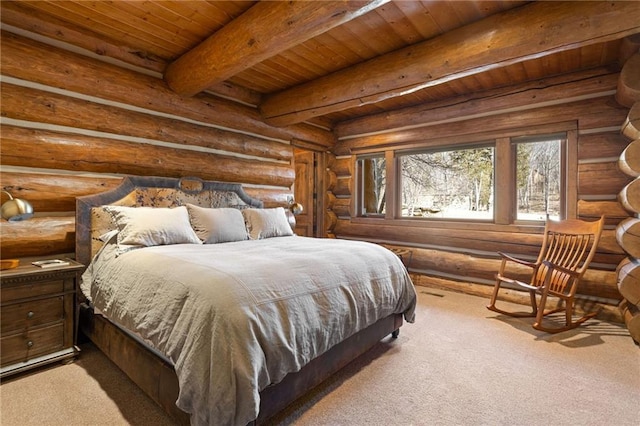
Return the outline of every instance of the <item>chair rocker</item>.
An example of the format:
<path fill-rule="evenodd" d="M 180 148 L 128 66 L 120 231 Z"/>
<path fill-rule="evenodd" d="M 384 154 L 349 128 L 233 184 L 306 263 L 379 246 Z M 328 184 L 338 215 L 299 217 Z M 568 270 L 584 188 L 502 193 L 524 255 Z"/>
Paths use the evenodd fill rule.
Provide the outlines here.
<path fill-rule="evenodd" d="M 595 254 L 604 224 L 604 215 L 599 220 L 590 222 L 574 219 L 558 221 L 547 220 L 541 249 L 536 262 L 530 262 L 512 257 L 499 251 L 502 261 L 499 271 L 496 276 L 496 282 L 488 309 L 496 312 L 515 317 L 535 317 L 534 328 L 549 333 L 556 333 L 572 329 L 595 316 L 597 312 L 587 314 L 573 321 L 574 298 L 579 283 Z M 506 311 L 495 307 L 499 291 L 504 282 L 528 290 L 532 312 L 523 313 Z M 529 283 L 505 276 L 505 270 L 510 261 L 533 269 Z M 543 318 L 548 315 L 565 310 L 565 327 L 547 327 L 543 325 Z M 549 296 L 554 296 L 563 301 L 558 308 L 544 310 Z M 539 303 L 535 295 L 540 295 Z"/>

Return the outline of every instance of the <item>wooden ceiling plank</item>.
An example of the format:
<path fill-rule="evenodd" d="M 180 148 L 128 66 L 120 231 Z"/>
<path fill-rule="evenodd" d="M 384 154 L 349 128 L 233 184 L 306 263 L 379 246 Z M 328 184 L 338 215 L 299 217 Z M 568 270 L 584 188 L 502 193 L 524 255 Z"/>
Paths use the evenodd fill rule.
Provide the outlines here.
<path fill-rule="evenodd" d="M 273 125 L 280 126 L 304 121 L 315 116 L 379 101 L 450 81 L 454 79 L 538 57 L 595 43 L 618 39 L 640 31 L 640 9 L 632 2 L 536 2 L 492 16 L 430 40 L 392 52 L 268 97 L 260 106 L 263 117 Z"/>
<path fill-rule="evenodd" d="M 252 7 L 233 21 L 168 66 L 165 75 L 165 80 L 172 89 L 181 95 L 193 95 L 212 85 L 225 80 L 241 71 L 330 29 L 364 14 L 389 0 L 365 0 L 348 2 L 261 2 Z"/>
<path fill-rule="evenodd" d="M 106 16 L 98 18 L 96 13 L 80 4 L 76 4 L 71 2 L 30 2 L 29 5 L 35 8 L 58 18 L 75 26 L 79 31 L 83 32 L 88 29 L 102 36 L 116 40 L 120 40 L 126 44 L 131 46 L 135 46 L 140 50 L 162 58 L 166 61 L 173 56 L 174 52 L 166 44 L 154 42 L 148 39 L 148 35 L 144 35 L 140 34 L 136 31 L 130 32 L 126 29 L 118 22 Z M 88 21 L 87 16 L 94 17 Z"/>
<path fill-rule="evenodd" d="M 92 12 L 84 15 L 89 16 L 101 14 L 100 22 L 110 22 L 113 27 L 121 31 L 125 31 L 130 34 L 134 34 L 160 44 L 179 48 L 186 50 L 198 41 L 193 35 L 189 36 L 185 31 L 173 24 L 168 22 L 163 25 L 160 21 L 145 9 L 139 9 L 136 5 L 140 2 L 135 2 L 121 1 L 117 2 L 95 1 L 85 6 Z M 153 3 L 149 3 L 152 11 L 153 9 Z M 81 2 L 83 7 L 86 2 Z"/>
<path fill-rule="evenodd" d="M 422 3 L 418 1 L 408 1 L 404 2 L 398 2 L 397 7 L 406 15 L 408 19 L 422 36 L 422 39 L 428 39 L 440 34 L 442 33 L 441 29 L 432 16 Z"/>
<path fill-rule="evenodd" d="M 445 2 L 435 1 L 437 2 L 427 2 L 426 6 L 428 13 L 430 13 L 439 29 L 440 29 L 439 34 L 442 34 L 460 27 L 466 23 L 461 21 L 456 12 L 452 7 L 452 2 L 443 1 Z"/>
<path fill-rule="evenodd" d="M 188 28 L 193 31 L 201 35 L 200 40 L 208 36 L 222 27 L 240 14 L 233 16 L 229 16 L 229 14 L 223 14 L 211 5 L 205 2 L 199 1 L 193 1 L 173 2 L 169 3 L 162 1 L 154 2 L 157 12 L 166 19 L 177 24 L 182 27 Z"/>
<path fill-rule="evenodd" d="M 151 2 L 147 1 L 143 2 L 128 2 L 127 8 L 123 11 L 128 12 L 148 24 L 150 30 L 180 37 L 184 43 L 188 43 L 193 46 L 200 42 L 203 38 L 209 36 L 212 32 L 213 25 L 210 23 L 206 26 L 202 25 L 198 20 L 188 19 L 182 14 L 182 7 L 188 2 L 179 2 L 172 5 L 172 9 L 168 9 L 163 6 L 163 2 Z"/>
<path fill-rule="evenodd" d="M 312 44 L 307 44 L 307 42 L 302 42 L 294 48 L 282 52 L 269 59 L 277 62 L 281 62 L 284 67 L 293 71 L 303 78 L 302 82 L 324 75 L 335 70 L 334 68 L 329 68 L 332 60 L 323 55 L 318 49 L 314 49 Z M 299 79 L 295 84 L 301 83 Z"/>
<path fill-rule="evenodd" d="M 339 49 L 333 49 L 336 45 L 335 41 L 329 37 L 316 37 L 316 38 L 305 41 L 298 46 L 313 55 L 314 61 L 317 65 L 330 72 L 352 65 L 355 62 L 351 62 L 342 54 L 343 50 Z"/>
<path fill-rule="evenodd" d="M 376 9 L 375 13 L 379 14 L 389 25 L 392 31 L 403 41 L 405 45 L 412 44 L 422 40 L 422 35 L 418 31 L 413 24 L 397 5 L 397 3 L 391 2 Z"/>
<path fill-rule="evenodd" d="M 341 44 L 355 55 L 359 60 L 353 62 L 353 64 L 369 59 L 375 56 L 375 51 L 365 44 L 346 26 L 339 26 L 326 33 L 335 39 L 337 44 Z"/>
<path fill-rule="evenodd" d="M 258 2 L 249 0 L 250 1 L 228 0 L 226 1 L 214 0 L 199 2 L 197 3 L 206 3 L 212 13 L 216 10 L 217 15 L 225 18 L 219 22 L 223 25 L 236 18 Z"/>
<path fill-rule="evenodd" d="M 351 21 L 349 26 L 352 32 L 366 44 L 375 52 L 376 56 L 390 52 L 406 45 L 400 37 L 393 31 L 391 27 L 376 10 L 371 13 L 358 18 Z"/>

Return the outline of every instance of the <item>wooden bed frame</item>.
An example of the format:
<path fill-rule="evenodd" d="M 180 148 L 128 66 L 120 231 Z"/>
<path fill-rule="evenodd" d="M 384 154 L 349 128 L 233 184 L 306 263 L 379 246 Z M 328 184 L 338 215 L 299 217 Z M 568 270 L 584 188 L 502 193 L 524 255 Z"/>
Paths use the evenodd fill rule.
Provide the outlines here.
<path fill-rule="evenodd" d="M 205 181 L 195 178 L 178 179 L 154 177 L 133 177 L 125 177 L 117 188 L 103 193 L 78 198 L 76 202 L 76 261 L 88 266 L 100 243 L 96 238 L 101 231 L 93 229 L 97 219 L 92 209 L 99 206 L 114 204 L 132 206 L 148 206 L 165 207 L 183 204 L 187 202 L 205 207 L 227 207 L 232 205 L 239 208 L 247 207 L 262 208 L 264 203 L 248 196 L 239 184 Z M 153 400 L 157 403 L 179 424 L 189 424 L 189 416 L 175 405 L 179 391 L 177 375 L 170 361 L 129 333 L 94 311 L 81 293 L 78 300 L 80 333 L 93 343 Z M 391 334 L 396 338 L 403 321 L 401 313 L 383 319 L 343 341 L 305 366 L 298 372 L 287 375 L 280 383 L 269 386 L 260 393 L 260 416 L 251 424 L 261 424 L 273 416 L 353 360 L 364 353 L 387 335 Z"/>

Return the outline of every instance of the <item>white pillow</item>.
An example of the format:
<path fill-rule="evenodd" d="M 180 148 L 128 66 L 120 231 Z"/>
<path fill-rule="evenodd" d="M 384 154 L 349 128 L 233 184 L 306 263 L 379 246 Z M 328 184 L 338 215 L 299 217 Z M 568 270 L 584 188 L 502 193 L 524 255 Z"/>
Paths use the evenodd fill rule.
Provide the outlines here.
<path fill-rule="evenodd" d="M 245 209 L 241 211 L 244 216 L 247 229 L 249 233 L 249 237 L 254 240 L 275 237 L 295 235 L 288 221 L 284 208 L 278 207 L 270 209 Z"/>
<path fill-rule="evenodd" d="M 113 206 L 104 206 L 104 210 L 111 214 L 118 228 L 118 244 L 140 246 L 149 246 L 190 243 L 195 244 L 201 244 L 200 240 L 191 227 L 186 206 L 171 208 L 133 207 Z"/>
<path fill-rule="evenodd" d="M 243 215 L 240 210 L 233 208 L 205 208 L 190 204 L 186 204 L 192 228 L 203 243 L 208 244 L 237 241 L 245 240 L 249 239 Z"/>

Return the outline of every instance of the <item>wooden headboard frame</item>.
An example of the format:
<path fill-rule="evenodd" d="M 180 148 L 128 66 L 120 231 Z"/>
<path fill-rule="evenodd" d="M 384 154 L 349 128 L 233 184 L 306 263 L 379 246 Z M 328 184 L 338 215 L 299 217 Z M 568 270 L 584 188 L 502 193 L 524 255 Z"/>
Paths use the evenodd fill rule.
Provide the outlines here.
<path fill-rule="evenodd" d="M 177 178 L 126 176 L 119 186 L 111 190 L 98 194 L 80 197 L 76 198 L 76 260 L 84 265 L 88 265 L 101 244 L 98 237 L 110 229 L 115 229 L 115 223 L 97 207 L 107 205 L 118 205 L 136 207 L 148 206 L 153 207 L 174 207 L 188 203 L 211 208 L 232 207 L 241 209 L 246 208 L 263 208 L 263 202 L 249 196 L 243 189 L 241 184 L 212 181 L 205 181 L 193 177 Z M 293 216 L 288 214 L 291 223 Z"/>

